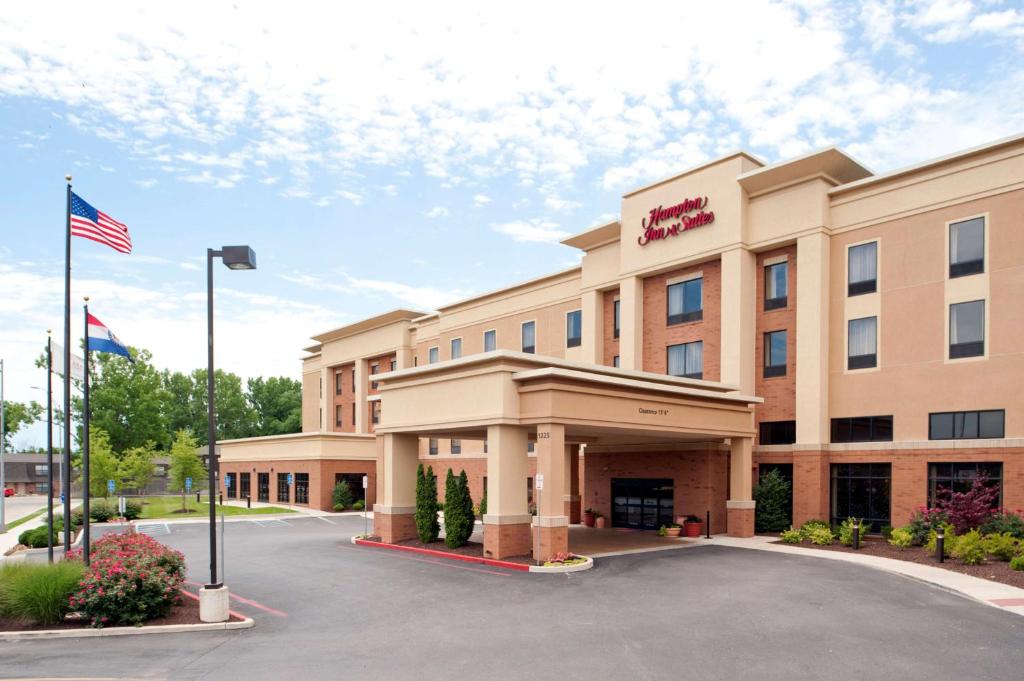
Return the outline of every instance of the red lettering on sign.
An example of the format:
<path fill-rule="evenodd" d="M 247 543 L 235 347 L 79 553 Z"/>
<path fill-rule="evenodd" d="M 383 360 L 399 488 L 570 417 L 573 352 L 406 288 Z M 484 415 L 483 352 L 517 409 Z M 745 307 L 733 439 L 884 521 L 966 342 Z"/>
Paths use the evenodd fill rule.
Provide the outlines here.
<path fill-rule="evenodd" d="M 708 204 L 708 196 L 688 198 L 677 204 L 667 207 L 659 206 L 650 210 L 648 216 L 642 219 L 641 225 L 643 232 L 638 239 L 638 244 L 643 246 L 652 241 L 661 240 L 671 236 L 676 236 L 691 229 L 712 223 L 714 219 L 714 211 L 704 211 Z M 665 226 L 659 226 L 662 221 L 677 220 L 672 224 Z"/>

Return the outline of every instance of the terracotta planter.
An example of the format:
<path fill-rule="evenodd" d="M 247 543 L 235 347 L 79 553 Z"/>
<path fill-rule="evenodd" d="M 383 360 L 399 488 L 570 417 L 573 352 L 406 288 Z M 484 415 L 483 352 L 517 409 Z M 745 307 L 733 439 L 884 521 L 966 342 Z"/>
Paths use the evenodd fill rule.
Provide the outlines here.
<path fill-rule="evenodd" d="M 670 537 L 679 537 L 683 529 L 679 527 L 665 527 L 665 536 Z"/>
<path fill-rule="evenodd" d="M 696 522 L 688 522 L 684 523 L 685 536 L 689 538 L 695 538 L 701 536 L 703 529 L 703 522 L 698 521 Z"/>
<path fill-rule="evenodd" d="M 590 527 L 594 527 L 595 523 L 595 518 L 594 514 L 586 511 L 583 515 L 583 521 L 585 526 Z"/>
<path fill-rule="evenodd" d="M 605 528 L 606 524 L 606 517 L 600 516 L 595 519 L 595 526 L 600 529 Z"/>

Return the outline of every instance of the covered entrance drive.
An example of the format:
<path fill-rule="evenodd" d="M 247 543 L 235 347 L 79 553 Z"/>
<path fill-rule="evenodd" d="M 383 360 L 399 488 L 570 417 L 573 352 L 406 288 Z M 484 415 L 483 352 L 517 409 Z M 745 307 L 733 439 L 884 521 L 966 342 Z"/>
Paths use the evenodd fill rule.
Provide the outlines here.
<path fill-rule="evenodd" d="M 610 368 L 503 350 L 378 375 L 381 392 L 381 420 L 377 428 L 377 503 L 374 507 L 375 532 L 389 543 L 415 537 L 415 480 L 420 438 L 486 439 L 488 512 L 484 517 L 484 554 L 496 558 L 532 554 L 540 561 L 570 549 L 568 525 L 579 520 L 580 505 L 578 465 L 581 446 L 592 447 L 606 458 L 637 449 L 665 450 L 682 461 L 688 447 L 705 450 L 728 467 L 726 527 L 730 535 L 753 535 L 752 466 L 753 406 L 760 398 L 738 394 L 733 387 L 711 382 Z M 671 521 L 674 508 L 672 481 L 656 474 L 641 480 L 615 480 L 613 485 L 624 503 L 614 504 L 613 523 L 654 528 Z M 537 516 L 531 516 L 527 502 L 528 444 L 535 443 Z"/>

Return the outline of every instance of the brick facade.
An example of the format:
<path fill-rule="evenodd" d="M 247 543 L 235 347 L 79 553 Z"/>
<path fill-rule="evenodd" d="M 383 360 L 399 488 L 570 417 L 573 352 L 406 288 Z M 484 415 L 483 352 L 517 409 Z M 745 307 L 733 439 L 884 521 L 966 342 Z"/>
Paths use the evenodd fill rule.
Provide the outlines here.
<path fill-rule="evenodd" d="M 619 295 L 618 289 L 603 292 L 603 354 L 602 363 L 606 366 L 614 366 L 614 358 L 620 355 L 620 339 L 615 337 L 614 330 L 614 309 L 615 301 Z"/>
<path fill-rule="evenodd" d="M 756 312 L 755 331 L 755 394 L 764 398 L 764 403 L 755 406 L 755 422 L 795 420 L 796 372 L 796 246 L 763 252 L 757 256 L 757 269 L 755 307 Z M 765 261 L 780 256 L 787 256 L 787 305 L 783 308 L 765 311 Z M 764 378 L 764 333 L 779 330 L 787 330 L 787 367 L 785 376 Z"/>
<path fill-rule="evenodd" d="M 327 387 L 333 397 L 331 401 L 332 406 L 331 413 L 327 415 L 326 429 L 336 432 L 356 433 L 355 420 L 355 413 L 353 407 L 355 401 L 354 362 L 334 368 L 333 383 Z M 341 426 L 337 425 L 340 408 Z M 337 391 L 340 385 L 341 391 Z"/>
<path fill-rule="evenodd" d="M 371 509 L 376 500 L 376 462 L 372 460 L 278 460 L 244 462 L 228 461 L 220 464 L 221 491 L 225 499 L 229 498 L 223 482 L 226 475 L 231 474 L 237 500 L 239 473 L 249 472 L 251 481 L 250 494 L 253 501 L 257 501 L 257 487 L 258 473 L 269 473 L 269 504 L 286 503 L 277 499 L 277 473 L 309 474 L 308 504 L 298 504 L 325 511 L 332 511 L 332 493 L 338 473 L 356 476 L 368 475 L 368 482 L 365 501 Z M 289 504 L 295 504 L 295 484 L 289 489 Z M 356 499 L 362 495 L 362 489 L 353 489 Z"/>

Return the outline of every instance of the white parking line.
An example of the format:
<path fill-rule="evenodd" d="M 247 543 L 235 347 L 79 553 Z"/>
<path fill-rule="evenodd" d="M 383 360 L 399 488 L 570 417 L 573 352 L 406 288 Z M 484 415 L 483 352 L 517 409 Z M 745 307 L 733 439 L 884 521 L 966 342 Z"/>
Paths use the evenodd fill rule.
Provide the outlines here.
<path fill-rule="evenodd" d="M 280 519 L 253 519 L 250 521 L 261 527 L 270 527 L 283 525 L 284 526 L 290 526 L 290 523 Z"/>
<path fill-rule="evenodd" d="M 313 516 L 323 521 L 333 525 L 337 523 L 325 517 L 321 516 Z"/>
<path fill-rule="evenodd" d="M 169 535 L 171 532 L 168 523 L 149 523 L 147 524 L 136 525 L 136 531 L 151 536 L 156 536 Z"/>

